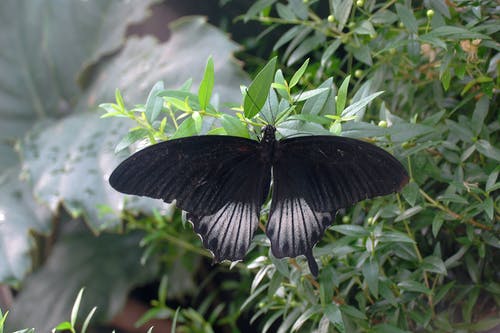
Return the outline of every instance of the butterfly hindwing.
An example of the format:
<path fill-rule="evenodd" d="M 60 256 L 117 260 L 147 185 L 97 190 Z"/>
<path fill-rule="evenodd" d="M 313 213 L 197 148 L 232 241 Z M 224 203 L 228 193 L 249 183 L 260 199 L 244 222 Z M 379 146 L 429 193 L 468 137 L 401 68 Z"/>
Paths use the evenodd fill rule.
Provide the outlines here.
<path fill-rule="evenodd" d="M 194 229 L 202 238 L 204 246 L 212 251 L 216 262 L 227 259 L 228 260 L 234 261 L 243 259 L 249 247 L 255 231 L 258 225 L 261 207 L 267 196 L 270 183 L 270 166 L 257 158 L 246 160 L 246 163 L 240 166 L 234 178 L 236 182 L 230 194 L 231 199 L 216 212 L 212 214 L 203 216 L 189 213 L 187 218 L 193 223 Z"/>
<path fill-rule="evenodd" d="M 391 155 L 382 149 L 359 140 L 333 136 L 310 136 L 287 139 L 278 142 L 275 152 L 273 167 L 273 190 L 271 210 L 266 234 L 270 237 L 273 254 L 277 257 L 293 257 L 303 254 L 307 256 L 312 274 L 317 275 L 317 266 L 312 255 L 312 248 L 322 237 L 325 229 L 332 223 L 337 211 L 364 199 L 387 194 L 397 191 L 407 182 L 408 177 L 402 165 Z"/>

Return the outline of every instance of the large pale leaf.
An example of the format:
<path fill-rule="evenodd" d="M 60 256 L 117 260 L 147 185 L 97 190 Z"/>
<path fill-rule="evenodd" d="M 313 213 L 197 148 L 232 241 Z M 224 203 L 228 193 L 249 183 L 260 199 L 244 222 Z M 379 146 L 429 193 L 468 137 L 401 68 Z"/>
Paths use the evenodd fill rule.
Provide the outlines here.
<path fill-rule="evenodd" d="M 47 204 L 55 212 L 61 202 L 75 216 L 82 213 L 91 227 L 96 231 L 115 226 L 119 223 L 119 212 L 124 206 L 123 197 L 108 185 L 108 176 L 120 160 L 113 154 L 115 144 L 119 142 L 120 137 L 125 135 L 130 124 L 120 119 L 99 119 L 99 114 L 95 112 L 86 112 L 55 122 L 52 126 L 40 128 L 27 138 L 23 146 L 23 166 L 33 185 L 36 197 Z M 162 44 L 151 38 L 131 39 L 120 54 L 98 68 L 100 73 L 79 105 L 79 109 L 93 108 L 99 103 L 112 101 L 116 87 L 121 89 L 127 103 L 145 103 L 148 91 L 157 80 L 165 80 L 167 88 L 180 86 L 186 79 L 193 77 L 195 83 L 201 79 L 208 56 L 212 55 L 214 61 L 216 81 L 213 94 L 218 94 L 221 101 L 237 101 L 241 99 L 239 85 L 247 80 L 240 68 L 232 59 L 232 52 L 238 47 L 227 36 L 200 18 L 192 18 L 177 23 L 173 28 L 172 38 L 169 42 Z M 158 200 L 145 201 L 129 196 L 128 201 L 134 200 L 136 208 L 167 207 Z M 108 205 L 116 213 L 99 216 L 100 205 Z"/>
<path fill-rule="evenodd" d="M 69 319 L 72 306 L 78 291 L 81 287 L 86 287 L 84 297 L 79 313 L 79 318 L 84 318 L 93 306 L 98 306 L 94 322 L 110 319 L 120 310 L 124 303 L 127 294 L 133 286 L 146 283 L 155 278 L 157 271 L 157 265 L 149 261 L 144 267 L 140 262 L 142 251 L 138 246 L 142 236 L 138 234 L 119 235 L 105 234 L 96 237 L 83 227 L 81 221 L 66 221 L 66 230 L 54 247 L 49 258 L 42 268 L 27 278 L 21 291 L 10 310 L 7 322 L 8 332 L 27 327 L 36 327 L 36 332 L 48 332 L 60 322 Z"/>
<path fill-rule="evenodd" d="M 18 169 L 10 169 L 3 172 L 0 177 L 0 283 L 9 282 L 14 283 L 18 280 L 22 279 L 26 273 L 31 267 L 31 261 L 29 255 L 33 243 L 29 235 L 29 231 L 35 231 L 39 233 L 46 233 L 50 232 L 50 212 L 45 208 L 36 204 L 33 199 L 31 189 L 27 184 L 20 181 L 18 177 Z"/>
<path fill-rule="evenodd" d="M 1 0 L 0 5 L 0 79 L 0 155 L 0 167 L 17 164 L 17 159 L 10 146 L 6 144 L 6 140 L 18 138 L 36 122 L 41 118 L 64 116 L 71 112 L 80 93 L 76 80 L 79 72 L 87 65 L 94 63 L 102 56 L 117 50 L 122 43 L 127 26 L 144 18 L 148 7 L 154 0 L 136 2 L 115 0 L 103 1 L 26 0 Z"/>

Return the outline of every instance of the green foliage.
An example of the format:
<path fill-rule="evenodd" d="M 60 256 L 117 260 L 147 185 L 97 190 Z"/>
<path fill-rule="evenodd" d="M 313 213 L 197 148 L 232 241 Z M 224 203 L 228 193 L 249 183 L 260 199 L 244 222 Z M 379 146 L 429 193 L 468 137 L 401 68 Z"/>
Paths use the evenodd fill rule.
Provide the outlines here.
<path fill-rule="evenodd" d="M 241 88 L 243 99 L 228 112 L 220 111 L 234 93 L 219 94 L 221 81 L 227 90 L 247 83 L 234 67 L 218 62 L 236 47 L 198 20 L 178 24 L 170 42 L 164 47 L 149 39 L 129 40 L 121 52 L 103 61 L 103 57 L 119 48 L 127 22 L 121 19 L 132 5 L 115 4 L 103 9 L 86 2 L 67 6 L 84 6 L 99 19 L 111 18 L 107 25 L 70 9 L 77 19 L 63 15 L 55 19 L 40 14 L 49 4 L 45 0 L 29 8 L 10 0 L 2 4 L 2 28 L 15 39 L 1 41 L 4 59 L 26 59 L 26 68 L 36 71 L 11 71 L 17 67 L 2 63 L 1 116 L 1 139 L 23 136 L 21 147 L 23 173 L 31 183 L 18 182 L 20 165 L 12 152 L 1 147 L 1 166 L 15 166 L 0 175 L 2 216 L 0 235 L 22 235 L 17 252 L 0 253 L 14 267 L 0 265 L 3 282 L 18 286 L 32 263 L 26 254 L 33 250 L 28 233 L 32 230 L 49 235 L 62 207 L 74 217 L 83 217 L 93 231 L 124 229 L 123 241 L 104 242 L 117 249 L 126 245 L 127 259 L 151 265 L 164 277 L 150 311 L 143 318 L 170 318 L 178 332 L 211 332 L 224 325 L 237 333 L 241 316 L 249 315 L 251 324 L 264 332 L 426 332 L 437 331 L 480 332 L 500 325 L 500 285 L 498 281 L 500 246 L 499 146 L 498 97 L 500 78 L 497 10 L 495 1 L 425 1 L 412 6 L 408 1 L 348 0 L 294 1 L 258 0 L 240 18 L 261 23 L 265 30 L 256 40 L 259 51 L 273 49 L 272 61 L 260 63 L 253 82 Z M 282 136 L 302 134 L 336 134 L 367 140 L 387 149 L 405 164 L 412 179 L 400 194 L 363 202 L 342 212 L 313 252 L 321 267 L 317 281 L 308 275 L 304 258 L 276 259 L 270 254 L 268 240 L 258 234 L 244 263 L 231 264 L 234 280 L 227 278 L 202 296 L 201 291 L 225 265 L 214 266 L 196 289 L 192 279 L 203 257 L 211 256 L 173 208 L 111 197 L 103 183 L 104 175 L 111 171 L 113 146 L 120 153 L 146 140 L 152 143 L 186 136 L 204 134 L 228 134 L 257 139 L 262 125 L 273 122 Z M 89 264 L 81 272 L 66 265 L 102 248 L 89 236 L 62 242 L 54 257 L 39 273 L 50 284 L 62 276 L 96 276 Z M 27 40 L 13 13 L 20 13 L 50 24 Z M 40 293 L 35 305 L 41 316 L 47 300 L 69 310 L 68 295 L 54 286 L 55 295 Z M 110 119 L 100 120 L 87 110 L 92 102 L 110 100 L 115 90 L 115 103 L 100 104 Z M 59 50 L 74 49 L 73 41 L 88 38 L 86 52 L 69 58 Z M 59 39 L 60 20 L 71 19 L 77 33 Z M 34 304 L 28 278 L 16 301 Z M 189 294 L 188 290 L 195 290 L 193 305 L 172 305 L 171 300 Z M 192 66 L 161 66 L 167 61 L 175 63 L 195 54 L 197 59 Z M 102 192 L 76 191 L 74 185 L 83 179 Z M 137 274 L 123 274 L 115 280 L 130 287 Z M 139 231 L 142 238 L 142 258 L 135 244 L 126 244 Z M 74 314 L 58 328 L 76 331 Z M 22 306 L 10 310 L 9 318 L 24 317 Z M 103 161 L 110 165 L 86 175 L 88 165 L 93 169 Z M 0 333 L 10 319 L 0 313 Z M 46 43 L 43 55 L 26 51 L 42 48 L 36 43 Z M 79 289 L 83 281 L 71 278 L 71 289 Z M 89 80 L 90 65 L 95 65 L 96 81 Z M 134 21 L 144 14 L 145 5 L 135 12 Z M 92 297 L 92 288 L 86 283 L 91 304 L 99 304 Z M 13 241 L 8 237 L 1 237 L 7 249 Z M 121 300 L 129 288 L 124 286 L 119 294 Z M 210 52 L 209 45 L 225 45 Z M 24 137 L 35 121 L 40 123 Z M 128 263 L 117 256 L 112 262 Z M 196 77 L 183 83 L 175 80 Z M 42 121 L 50 114 L 51 124 Z M 269 208 L 263 207 L 263 221 Z M 66 117 L 68 109 L 77 114 Z"/>
<path fill-rule="evenodd" d="M 412 181 L 400 194 L 363 202 L 350 209 L 328 231 L 314 253 L 321 262 L 321 272 L 318 281 L 303 273 L 303 258 L 278 260 L 269 255 L 267 243 L 256 237 L 258 246 L 250 253 L 248 267 L 254 274 L 250 294 L 241 306 L 241 310 L 254 312 L 252 320 L 260 322 L 262 331 L 333 331 L 394 332 L 448 330 L 474 331 L 500 324 L 497 318 L 500 296 L 496 273 L 500 268 L 494 258 L 499 255 L 499 152 L 497 147 L 499 127 L 495 94 L 498 88 L 497 44 L 494 37 L 493 3 L 485 2 L 477 10 L 460 3 L 455 9 L 440 3 L 416 9 L 399 2 L 379 3 L 372 1 L 330 1 L 330 15 L 324 18 L 314 11 L 321 6 L 320 2 L 289 1 L 287 5 L 274 1 L 258 1 L 248 11 L 244 20 L 258 20 L 273 28 L 288 27 L 277 41 L 261 41 L 273 43 L 276 52 L 291 65 L 307 55 L 311 57 L 287 81 L 282 70 L 275 71 L 273 83 L 269 84 L 270 72 L 276 62 L 275 58 L 266 65 L 249 87 L 260 94 L 258 103 L 248 88 L 242 107 L 235 107 L 235 117 L 222 115 L 215 108 L 210 115 L 195 104 L 197 97 L 186 93 L 182 101 L 188 108 L 169 102 L 179 91 L 168 91 L 158 94 L 165 98 L 164 113 L 171 138 L 182 128 L 176 124 L 189 113 L 198 112 L 204 129 L 207 116 L 226 120 L 213 123 L 209 129 L 200 131 L 190 125 L 190 134 L 222 134 L 255 133 L 263 124 L 273 121 L 281 135 L 334 133 L 359 138 L 367 138 L 386 148 L 406 163 Z M 330 74 L 347 77 L 337 89 Z"/>

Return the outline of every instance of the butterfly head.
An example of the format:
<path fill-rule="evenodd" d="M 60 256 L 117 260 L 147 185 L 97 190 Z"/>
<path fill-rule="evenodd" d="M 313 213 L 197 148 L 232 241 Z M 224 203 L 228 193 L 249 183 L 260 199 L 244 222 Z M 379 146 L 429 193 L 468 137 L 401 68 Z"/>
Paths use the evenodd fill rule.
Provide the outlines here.
<path fill-rule="evenodd" d="M 275 137 L 276 129 L 274 126 L 270 125 L 267 125 L 263 127 L 262 132 L 263 134 L 261 142 L 268 144 L 273 143 L 276 139 Z"/>

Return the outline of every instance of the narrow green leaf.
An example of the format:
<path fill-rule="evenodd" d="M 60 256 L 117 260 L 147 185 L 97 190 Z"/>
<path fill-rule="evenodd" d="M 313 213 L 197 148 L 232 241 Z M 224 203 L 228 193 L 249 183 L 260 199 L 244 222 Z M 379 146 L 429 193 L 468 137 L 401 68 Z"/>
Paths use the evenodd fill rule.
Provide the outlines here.
<path fill-rule="evenodd" d="M 375 259 L 371 258 L 371 259 L 365 261 L 362 268 L 362 272 L 365 280 L 372 295 L 376 298 L 378 298 L 379 282 L 378 283 L 379 273 L 379 267 L 378 263 Z"/>
<path fill-rule="evenodd" d="M 147 130 L 143 128 L 139 128 L 131 131 L 123 138 L 121 140 L 117 145 L 115 148 L 115 154 L 127 148 L 134 143 L 139 140 L 143 139 L 147 137 L 149 133 L 148 130 Z"/>
<path fill-rule="evenodd" d="M 485 120 L 487 116 L 489 109 L 490 104 L 488 96 L 484 96 L 478 100 L 475 106 L 475 108 L 473 114 L 471 118 L 472 128 L 474 135 L 478 136 L 480 134 L 481 130 L 485 124 Z"/>
<path fill-rule="evenodd" d="M 294 13 L 289 7 L 289 5 L 285 5 L 281 3 L 277 3 L 275 8 L 276 8 L 279 17 L 286 20 L 292 20 L 296 19 L 296 17 Z"/>
<path fill-rule="evenodd" d="M 81 333 L 86 333 L 87 330 L 91 320 L 94 314 L 97 309 L 97 307 L 93 307 L 85 319 L 81 329 Z"/>
<path fill-rule="evenodd" d="M 410 208 L 405 211 L 398 216 L 395 220 L 395 222 L 397 222 L 402 221 L 411 217 L 423 210 L 423 207 L 419 205 L 416 206 L 411 208 Z"/>
<path fill-rule="evenodd" d="M 429 256 L 423 259 L 422 268 L 426 271 L 444 275 L 448 274 L 444 263 L 441 258 L 440 258 L 436 256 Z"/>
<path fill-rule="evenodd" d="M 198 98 L 200 106 L 200 110 L 206 110 L 209 104 L 211 97 L 214 84 L 214 65 L 212 57 L 209 57 L 205 69 L 204 75 L 199 87 L 198 94 Z"/>
<path fill-rule="evenodd" d="M 84 288 L 81 288 L 78 293 L 74 303 L 72 309 L 70 317 L 71 326 L 75 328 L 78 313 L 82 298 L 84 290 Z"/>
<path fill-rule="evenodd" d="M 393 231 L 387 231 L 389 232 L 385 232 L 378 238 L 380 242 L 404 243 L 414 243 L 416 242 L 407 235 L 401 232 Z"/>
<path fill-rule="evenodd" d="M 175 133 L 168 139 L 173 139 L 192 136 L 198 134 L 197 132 L 195 120 L 194 121 L 193 117 L 188 117 L 183 121 L 177 129 Z"/>
<path fill-rule="evenodd" d="M 491 192 L 495 185 L 496 184 L 498 184 L 497 181 L 498 176 L 500 171 L 500 167 L 497 167 L 497 169 L 491 173 L 488 177 L 485 188 L 486 192 Z"/>
<path fill-rule="evenodd" d="M 431 290 L 421 283 L 416 281 L 410 280 L 406 280 L 408 281 L 403 281 L 399 283 L 398 282 L 398 287 L 403 290 L 413 292 L 415 292 L 427 294 L 431 294 L 432 292 Z"/>
<path fill-rule="evenodd" d="M 316 33 L 302 41 L 299 45 L 290 55 L 287 60 L 287 65 L 290 66 L 302 58 L 316 49 L 325 42 L 325 35 L 323 34 Z"/>
<path fill-rule="evenodd" d="M 321 66 L 325 66 L 327 62 L 339 47 L 341 44 L 341 40 L 342 39 L 338 38 L 331 43 L 330 44 L 324 52 L 321 58 Z"/>
<path fill-rule="evenodd" d="M 329 90 L 329 88 L 319 88 L 311 90 L 310 90 L 300 93 L 295 100 L 297 102 L 303 101 L 322 93 L 323 93 Z"/>
<path fill-rule="evenodd" d="M 175 312 L 173 319 L 172 318 L 171 332 L 174 333 L 176 332 L 176 327 L 179 314 L 180 310 L 180 307 L 178 307 Z"/>
<path fill-rule="evenodd" d="M 494 146 L 489 142 L 485 140 L 479 140 L 475 143 L 476 147 L 479 152 L 487 157 L 497 161 L 500 161 L 500 149 Z"/>
<path fill-rule="evenodd" d="M 434 300 L 435 304 L 439 303 L 446 295 L 456 283 L 456 281 L 452 281 L 444 285 L 438 287 L 437 290 Z"/>
<path fill-rule="evenodd" d="M 291 79 L 289 85 L 290 89 L 294 87 L 299 81 L 305 72 L 309 63 L 309 57 L 302 65 L 294 74 Z"/>
<path fill-rule="evenodd" d="M 340 311 L 350 317 L 358 319 L 365 320 L 367 319 L 366 315 L 353 306 L 352 306 L 344 304 L 342 305 L 340 305 Z"/>
<path fill-rule="evenodd" d="M 485 199 L 483 203 L 483 209 L 486 214 L 490 220 L 493 220 L 494 210 L 494 205 L 493 198 L 491 197 L 489 197 Z"/>
<path fill-rule="evenodd" d="M 397 3 L 396 4 L 396 11 L 401 21 L 408 30 L 410 32 L 414 34 L 418 34 L 418 24 L 416 19 L 411 9 L 401 4 Z"/>
<path fill-rule="evenodd" d="M 341 115 L 343 117 L 351 117 L 358 116 L 360 112 L 364 111 L 364 108 L 374 99 L 384 93 L 381 91 L 372 94 L 363 98 L 344 109 Z"/>
<path fill-rule="evenodd" d="M 255 2 L 252 5 L 245 14 L 244 17 L 244 22 L 246 22 L 251 19 L 255 17 L 266 8 L 270 6 L 276 2 L 278 0 L 259 0 Z"/>
<path fill-rule="evenodd" d="M 226 114 L 224 114 L 221 119 L 221 123 L 227 134 L 233 136 L 237 136 L 246 138 L 250 138 L 249 134 L 248 129 L 245 124 L 236 117 Z"/>
<path fill-rule="evenodd" d="M 332 324 L 336 325 L 335 326 L 339 325 L 343 326 L 343 321 L 340 309 L 338 305 L 334 303 L 330 303 L 325 307 L 324 311 L 326 316 Z"/>
<path fill-rule="evenodd" d="M 115 91 L 115 99 L 117 104 L 123 112 L 124 111 L 126 110 L 124 103 L 123 98 L 119 89 L 117 88 Z"/>
<path fill-rule="evenodd" d="M 347 100 L 347 92 L 350 79 L 350 75 L 345 78 L 340 87 L 337 94 L 336 105 L 336 111 L 337 115 L 341 115 L 341 114 L 344 110 Z"/>
<path fill-rule="evenodd" d="M 492 39 L 488 35 L 472 32 L 464 28 L 456 26 L 442 26 L 434 29 L 426 34 L 421 36 L 421 38 L 429 38 L 448 37 L 462 40 L 465 39 L 486 39 L 484 40 Z"/>
<path fill-rule="evenodd" d="M 145 109 L 146 118 L 151 125 L 154 122 L 160 113 L 162 109 L 163 105 L 163 98 L 157 96 L 158 92 L 163 91 L 164 87 L 163 81 L 158 81 L 153 87 L 149 93 L 148 97 L 146 102 Z"/>
<path fill-rule="evenodd" d="M 280 47 L 284 45 L 290 41 L 302 32 L 304 26 L 298 25 L 296 26 L 295 26 L 290 29 L 279 38 L 276 42 L 273 47 L 273 51 L 277 51 Z"/>
<path fill-rule="evenodd" d="M 333 297 L 334 289 L 334 276 L 335 272 L 331 266 L 327 266 L 321 271 L 319 279 L 320 289 L 320 298 L 321 306 L 325 307 L 327 304 L 331 303 Z"/>
<path fill-rule="evenodd" d="M 245 117 L 251 119 L 258 113 L 265 103 L 267 99 L 271 85 L 273 81 L 277 59 L 278 58 L 274 57 L 268 62 L 262 70 L 258 73 L 256 77 L 249 86 L 244 98 L 244 102 L 243 105 Z"/>
<path fill-rule="evenodd" d="M 331 227 L 331 229 L 347 236 L 358 237 L 366 237 L 370 235 L 370 234 L 367 230 L 360 226 L 356 225 L 351 225 L 345 224 L 347 225 L 335 225 Z"/>
<path fill-rule="evenodd" d="M 316 304 L 309 308 L 299 316 L 293 325 L 291 329 L 291 332 L 295 332 L 299 330 L 306 321 L 311 317 L 322 310 L 320 306 Z"/>
<path fill-rule="evenodd" d="M 412 206 L 414 206 L 419 195 L 419 185 L 412 181 L 408 185 L 403 188 L 402 192 L 403 196 L 408 203 Z"/>
<path fill-rule="evenodd" d="M 346 23 L 349 18 L 351 10 L 353 5 L 353 1 L 351 0 L 331 0 L 331 4 L 333 11 L 334 16 L 338 22 L 338 30 L 340 31 L 344 28 Z"/>
<path fill-rule="evenodd" d="M 438 237 L 437 236 L 444 222 L 444 218 L 443 218 L 442 214 L 437 213 L 434 217 L 432 223 L 432 233 L 434 237 Z"/>

